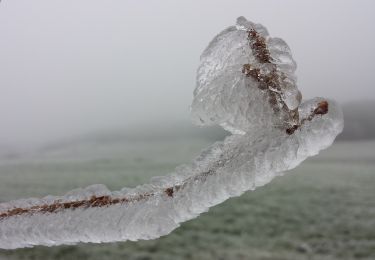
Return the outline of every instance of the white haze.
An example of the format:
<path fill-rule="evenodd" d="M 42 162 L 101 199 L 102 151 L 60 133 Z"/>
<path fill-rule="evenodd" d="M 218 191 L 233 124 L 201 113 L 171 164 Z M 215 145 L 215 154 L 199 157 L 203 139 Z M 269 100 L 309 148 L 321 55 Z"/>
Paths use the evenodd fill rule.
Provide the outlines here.
<path fill-rule="evenodd" d="M 39 0 L 2 0 L 0 4 L 0 146 L 25 146 L 36 145 L 71 136 L 108 129 L 115 129 L 147 124 L 147 122 L 172 122 L 189 120 L 189 107 L 195 82 L 195 74 L 200 54 L 214 35 L 227 26 L 234 24 L 236 17 L 242 15 L 253 21 L 264 24 L 269 30 L 271 35 L 283 38 L 291 48 L 298 65 L 297 71 L 299 87 L 306 98 L 317 96 L 333 97 L 340 102 L 374 97 L 373 68 L 375 39 L 374 34 L 375 17 L 373 13 L 375 6 L 374 1 L 248 1 L 125 1 L 69 0 L 61 1 Z"/>

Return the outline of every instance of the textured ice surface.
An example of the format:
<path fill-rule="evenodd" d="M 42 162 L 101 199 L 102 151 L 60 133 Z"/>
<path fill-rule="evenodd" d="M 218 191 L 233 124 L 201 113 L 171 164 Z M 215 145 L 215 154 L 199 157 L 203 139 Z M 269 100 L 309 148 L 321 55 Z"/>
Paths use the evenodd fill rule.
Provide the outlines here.
<path fill-rule="evenodd" d="M 169 233 L 185 221 L 194 218 L 211 207 L 228 199 L 268 183 L 275 177 L 295 167 L 307 158 L 330 146 L 343 127 L 342 113 L 338 105 L 332 100 L 317 98 L 300 103 L 301 97 L 296 85 L 294 73 L 296 65 L 285 42 L 281 39 L 268 37 L 268 32 L 263 26 L 249 22 L 241 16 L 237 21 L 237 25 L 226 29 L 213 39 L 202 55 L 197 77 L 197 85 L 192 106 L 193 121 L 199 125 L 219 124 L 234 134 L 204 150 L 191 164 L 179 166 L 173 173 L 163 177 L 154 178 L 150 183 L 133 188 L 125 188 L 120 191 L 111 192 L 103 185 L 96 185 L 72 191 L 61 197 L 48 196 L 44 198 L 19 200 L 0 204 L 0 248 L 8 249 L 38 245 L 46 245 L 73 244 L 79 242 L 104 242 L 158 238 Z"/>
<path fill-rule="evenodd" d="M 288 108 L 292 110 L 297 108 L 300 102 L 300 94 L 297 88 L 294 75 L 296 64 L 287 45 L 282 39 L 268 37 L 268 32 L 263 26 L 249 22 L 244 17 L 238 17 L 236 26 L 229 27 L 223 31 L 212 40 L 201 56 L 201 62 L 198 69 L 197 86 L 194 92 L 194 100 L 192 106 L 192 116 L 194 124 L 203 125 L 210 125 L 219 124 L 233 133 L 256 132 L 265 128 L 289 124 L 293 126 L 294 122 L 285 119 L 286 110 L 276 114 L 274 110 L 269 104 L 268 90 L 274 92 L 284 101 Z M 262 74 L 267 74 L 274 71 L 275 76 L 280 78 L 275 87 L 271 84 L 265 89 L 259 87 L 260 83 L 253 78 L 244 77 L 242 72 L 244 64 L 251 64 L 253 69 L 259 69 Z M 249 41 L 249 32 L 252 28 L 264 39 L 269 56 L 270 62 L 259 61 L 256 54 L 263 49 L 251 49 L 251 38 Z"/>

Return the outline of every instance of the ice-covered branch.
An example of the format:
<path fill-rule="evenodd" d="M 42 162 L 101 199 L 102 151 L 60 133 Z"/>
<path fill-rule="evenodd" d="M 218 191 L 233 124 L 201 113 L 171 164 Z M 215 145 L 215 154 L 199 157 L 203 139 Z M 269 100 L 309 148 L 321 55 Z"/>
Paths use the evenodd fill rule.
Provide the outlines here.
<path fill-rule="evenodd" d="M 104 185 L 95 185 L 87 188 L 72 191 L 61 197 L 48 196 L 41 199 L 33 199 L 18 200 L 0 204 L 0 248 L 8 249 L 38 245 L 47 245 L 72 244 L 79 242 L 105 242 L 156 238 L 169 233 L 185 221 L 194 218 L 214 205 L 270 182 L 275 177 L 295 167 L 308 157 L 331 145 L 337 135 L 342 131 L 343 123 L 341 110 L 334 101 L 318 98 L 301 102 L 301 95 L 297 88 L 294 74 L 296 66 L 288 47 L 282 39 L 269 37 L 266 29 L 261 25 L 252 23 L 240 16 L 236 25 L 226 29 L 214 38 L 201 56 L 201 63 L 198 69 L 197 84 L 192 105 L 192 118 L 197 125 L 209 125 L 218 124 L 234 134 L 212 145 L 190 164 L 178 167 L 174 173 L 161 177 L 153 178 L 150 183 L 133 188 L 125 188 L 119 191 L 110 192 Z"/>

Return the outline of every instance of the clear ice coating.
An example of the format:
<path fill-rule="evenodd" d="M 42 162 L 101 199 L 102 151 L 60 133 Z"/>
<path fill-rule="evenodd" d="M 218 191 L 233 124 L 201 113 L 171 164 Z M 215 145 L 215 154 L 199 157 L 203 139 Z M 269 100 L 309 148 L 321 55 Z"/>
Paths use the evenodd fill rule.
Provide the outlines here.
<path fill-rule="evenodd" d="M 194 100 L 192 106 L 192 114 L 193 122 L 198 125 L 210 125 L 219 124 L 225 129 L 234 133 L 241 133 L 261 131 L 266 128 L 288 124 L 293 125 L 297 123 L 298 119 L 289 116 L 287 110 L 293 110 L 297 109 L 301 101 L 301 96 L 296 84 L 294 73 L 296 69 L 296 64 L 292 57 L 289 47 L 282 39 L 269 37 L 267 30 L 261 25 L 250 22 L 243 17 L 238 17 L 236 26 L 232 26 L 219 33 L 210 43 L 201 56 L 201 63 L 198 69 L 197 78 L 197 86 L 194 92 Z M 254 77 L 243 77 L 244 64 L 251 65 L 247 68 L 253 71 Z M 270 106 L 269 101 L 272 97 L 281 100 L 274 106 Z M 288 109 L 280 107 L 280 111 L 275 113 L 276 105 L 281 107 L 283 102 Z M 254 31 L 253 38 L 248 32 Z M 271 97 L 268 92 L 273 92 Z M 264 86 L 266 82 L 269 86 Z"/>
<path fill-rule="evenodd" d="M 340 108 L 334 101 L 321 98 L 315 98 L 301 103 L 301 95 L 297 88 L 294 74 L 296 67 L 289 48 L 283 40 L 269 37 L 266 28 L 240 17 L 236 25 L 226 29 L 216 36 L 202 54 L 197 76 L 197 84 L 192 105 L 192 120 L 199 125 L 208 125 L 219 124 L 234 134 L 204 150 L 192 163 L 175 168 L 175 172 L 166 176 L 153 178 L 150 183 L 133 188 L 125 188 L 119 191 L 110 192 L 104 185 L 96 185 L 72 191 L 61 197 L 48 196 L 41 199 L 30 199 L 18 200 L 0 204 L 0 248 L 9 249 L 39 245 L 47 245 L 74 244 L 80 242 L 93 242 L 97 243 L 128 240 L 153 239 L 169 233 L 183 222 L 196 217 L 213 206 L 231 197 L 240 195 L 244 192 L 266 184 L 284 172 L 295 167 L 308 157 L 316 154 L 331 145 L 335 138 L 343 130 L 343 117 Z"/>

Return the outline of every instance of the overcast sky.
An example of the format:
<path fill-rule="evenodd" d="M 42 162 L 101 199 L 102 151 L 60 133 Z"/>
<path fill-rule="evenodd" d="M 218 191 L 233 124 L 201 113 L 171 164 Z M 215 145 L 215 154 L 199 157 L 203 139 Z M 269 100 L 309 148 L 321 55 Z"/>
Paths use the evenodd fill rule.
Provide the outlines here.
<path fill-rule="evenodd" d="M 255 22 L 261 23 L 267 27 L 271 35 L 283 38 L 291 48 L 298 65 L 297 73 L 299 86 L 305 98 L 316 96 L 332 97 L 341 102 L 362 99 L 375 99 L 374 69 L 375 53 L 375 6 L 374 1 L 326 1 L 278 1 L 250 1 L 217 1 L 145 1 L 47 0 L 2 0 L 0 4 L 0 144 L 27 144 L 38 143 L 99 130 L 121 128 L 154 120 L 170 121 L 189 121 L 189 108 L 195 83 L 195 76 L 200 54 L 214 35 L 235 22 L 236 17 L 242 15 Z"/>

